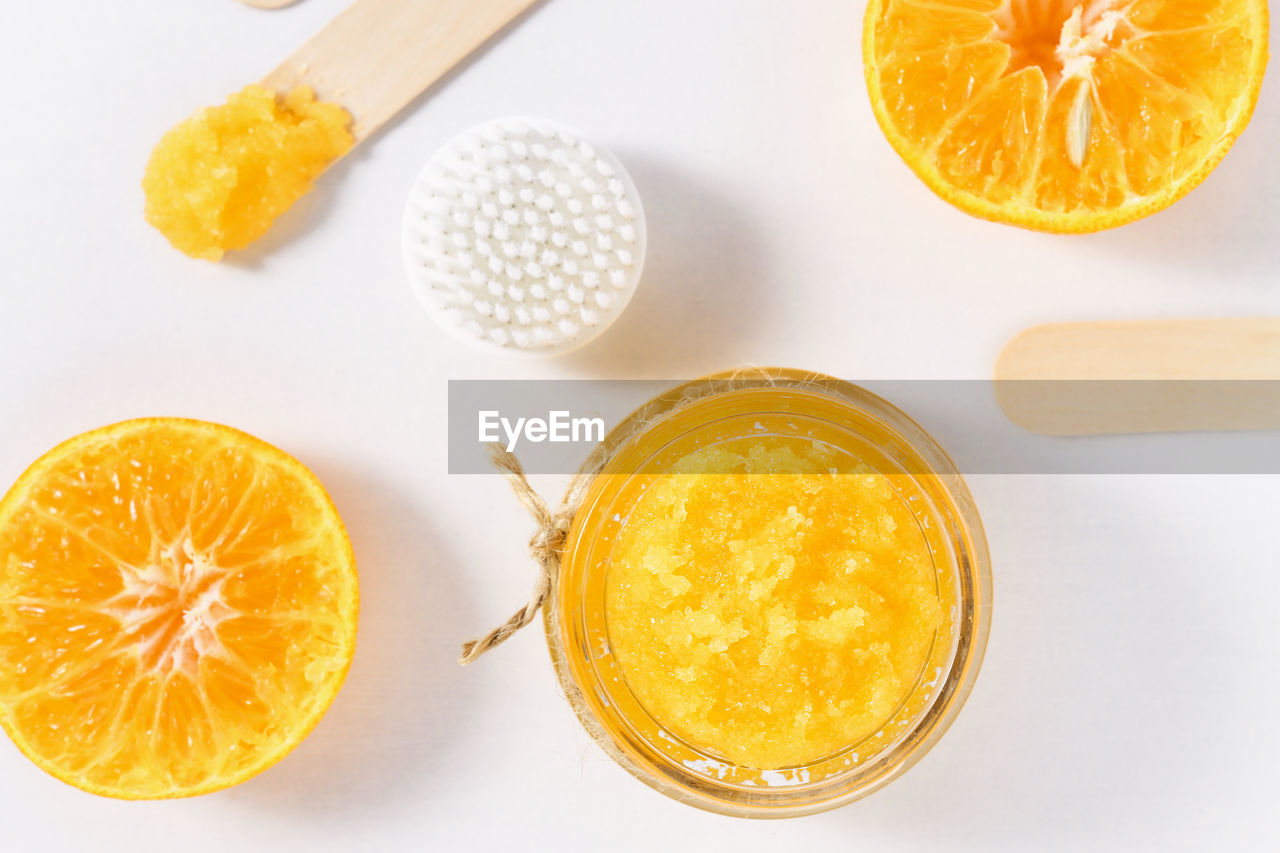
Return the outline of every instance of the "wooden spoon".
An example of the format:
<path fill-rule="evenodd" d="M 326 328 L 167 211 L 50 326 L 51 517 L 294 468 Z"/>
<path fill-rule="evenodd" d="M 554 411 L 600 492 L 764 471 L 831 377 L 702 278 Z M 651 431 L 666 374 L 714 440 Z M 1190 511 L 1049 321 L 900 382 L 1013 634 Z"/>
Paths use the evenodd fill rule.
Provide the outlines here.
<path fill-rule="evenodd" d="M 541 0 L 357 0 L 261 81 L 264 86 L 283 93 L 301 84 L 313 87 L 318 98 L 342 105 L 354 116 L 353 133 L 357 145 L 371 136 L 384 124 L 477 49 Z"/>
<path fill-rule="evenodd" d="M 1009 419 L 1029 430 L 1049 435 L 1073 435 L 1210 430 L 1280 430 L 1280 319 L 1248 319 L 1181 319 L 1116 322 L 1048 324 L 1028 329 L 1012 340 L 1000 355 L 995 372 L 996 398 Z"/>

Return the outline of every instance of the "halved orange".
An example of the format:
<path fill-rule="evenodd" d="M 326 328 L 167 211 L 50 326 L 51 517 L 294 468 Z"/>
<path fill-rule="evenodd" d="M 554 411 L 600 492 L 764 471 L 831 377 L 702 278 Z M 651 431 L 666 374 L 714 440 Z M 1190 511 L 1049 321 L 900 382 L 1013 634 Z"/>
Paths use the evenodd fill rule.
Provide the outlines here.
<path fill-rule="evenodd" d="M 173 798 L 207 793 L 244 781 L 277 762 L 305 737 L 325 713 L 343 682 L 354 652 L 358 599 L 354 558 L 343 524 L 321 484 L 300 462 L 256 438 L 224 426 L 177 419 L 145 419 L 94 430 L 65 442 L 34 463 L 0 502 L 0 723 L 23 753 L 52 776 L 90 792 L 125 799 Z"/>
<path fill-rule="evenodd" d="M 1124 224 L 1167 207 L 1199 184 L 1220 161 L 1247 124 L 1257 101 L 1267 59 L 1268 15 L 1266 0 L 870 0 L 864 23 L 864 64 L 873 110 L 890 143 L 924 182 L 947 201 L 979 217 L 1052 232 L 1089 232 Z"/>

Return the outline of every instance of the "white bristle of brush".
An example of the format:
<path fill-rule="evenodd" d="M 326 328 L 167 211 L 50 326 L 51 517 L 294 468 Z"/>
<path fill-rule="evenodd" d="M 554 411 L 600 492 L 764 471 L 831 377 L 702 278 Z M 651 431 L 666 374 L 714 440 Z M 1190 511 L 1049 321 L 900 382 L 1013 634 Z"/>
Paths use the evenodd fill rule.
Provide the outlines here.
<path fill-rule="evenodd" d="M 403 235 L 406 268 L 418 299 L 440 325 L 456 336 L 489 349 L 517 355 L 559 355 L 584 345 L 613 323 L 629 303 L 642 274 L 647 238 L 642 203 L 632 180 L 614 155 L 585 141 L 576 131 L 545 119 L 517 118 L 489 122 L 459 135 L 436 154 L 417 179 L 406 208 Z"/>

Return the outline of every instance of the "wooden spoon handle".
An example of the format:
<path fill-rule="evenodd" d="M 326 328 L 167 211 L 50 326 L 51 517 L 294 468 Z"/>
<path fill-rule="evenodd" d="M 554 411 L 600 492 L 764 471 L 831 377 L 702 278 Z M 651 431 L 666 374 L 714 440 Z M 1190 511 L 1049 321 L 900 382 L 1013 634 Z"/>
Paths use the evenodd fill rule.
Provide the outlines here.
<path fill-rule="evenodd" d="M 358 145 L 478 48 L 540 0 L 357 0 L 261 81 L 265 87 L 284 92 L 298 85 L 310 85 L 321 99 L 339 103 L 353 115 L 355 140 Z"/>
<path fill-rule="evenodd" d="M 255 8 L 268 10 L 284 8 L 299 1 L 297 0 L 239 0 L 244 4 Z"/>
<path fill-rule="evenodd" d="M 1014 338 L 999 357 L 995 372 L 997 401 L 1010 419 L 1029 430 L 1050 435 L 1071 435 L 1205 430 L 1280 429 L 1280 319 L 1182 319 L 1123 322 L 1050 324 L 1031 328 Z"/>
<path fill-rule="evenodd" d="M 1205 319 L 1204 318 L 1046 324 L 1030 328 L 1013 339 L 1001 354 L 996 371 L 997 378 L 1024 379 L 1280 379 L 1280 318 Z"/>

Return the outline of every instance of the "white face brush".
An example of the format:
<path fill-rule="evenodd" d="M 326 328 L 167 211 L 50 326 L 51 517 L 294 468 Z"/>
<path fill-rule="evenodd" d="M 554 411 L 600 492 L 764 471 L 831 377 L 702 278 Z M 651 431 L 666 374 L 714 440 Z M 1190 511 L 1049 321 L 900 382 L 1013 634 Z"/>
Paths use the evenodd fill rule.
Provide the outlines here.
<path fill-rule="evenodd" d="M 584 141 L 575 131 L 542 119 L 504 119 L 481 125 L 458 136 L 437 153 L 418 178 L 406 207 L 402 245 L 409 278 L 419 301 L 442 327 L 459 337 L 489 349 L 523 355 L 557 355 L 582 346 L 612 324 L 630 301 L 641 274 L 647 242 L 643 209 L 634 184 L 615 156 Z"/>

